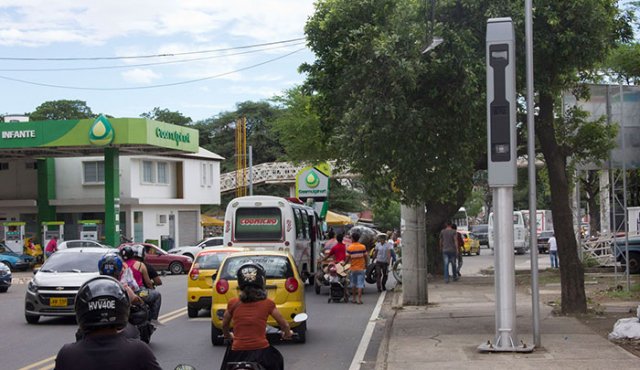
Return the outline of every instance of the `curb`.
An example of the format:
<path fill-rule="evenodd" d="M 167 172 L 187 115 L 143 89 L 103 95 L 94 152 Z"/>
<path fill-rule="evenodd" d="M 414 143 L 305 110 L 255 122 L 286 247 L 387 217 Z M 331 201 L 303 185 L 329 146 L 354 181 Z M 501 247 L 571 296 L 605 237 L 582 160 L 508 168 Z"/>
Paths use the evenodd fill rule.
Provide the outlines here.
<path fill-rule="evenodd" d="M 375 370 L 387 370 L 387 362 L 389 350 L 390 337 L 391 337 L 394 320 L 399 309 L 402 309 L 402 284 L 397 284 L 393 291 L 393 295 L 391 299 L 391 306 L 390 308 L 393 313 L 389 318 L 385 318 L 385 325 L 383 337 L 378 349 L 376 360 Z"/>

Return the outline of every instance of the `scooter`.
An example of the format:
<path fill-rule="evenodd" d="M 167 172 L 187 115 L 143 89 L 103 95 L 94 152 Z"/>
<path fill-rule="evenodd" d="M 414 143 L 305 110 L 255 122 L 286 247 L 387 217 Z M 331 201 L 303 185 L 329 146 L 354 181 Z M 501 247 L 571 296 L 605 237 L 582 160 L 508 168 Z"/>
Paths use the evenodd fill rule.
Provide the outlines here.
<path fill-rule="evenodd" d="M 221 370 L 266 370 L 260 363 L 251 361 L 233 362 L 228 362 L 227 359 L 231 350 L 232 340 L 226 340 L 227 346 L 221 365 Z M 308 315 L 305 313 L 298 313 L 294 318 L 294 322 L 299 323 L 305 322 L 308 318 Z M 282 331 L 273 327 L 267 326 L 266 330 L 267 332 L 267 336 L 276 335 L 281 335 Z M 297 335 L 294 331 L 292 339 L 295 339 Z M 273 349 L 281 355 L 274 346 Z"/>

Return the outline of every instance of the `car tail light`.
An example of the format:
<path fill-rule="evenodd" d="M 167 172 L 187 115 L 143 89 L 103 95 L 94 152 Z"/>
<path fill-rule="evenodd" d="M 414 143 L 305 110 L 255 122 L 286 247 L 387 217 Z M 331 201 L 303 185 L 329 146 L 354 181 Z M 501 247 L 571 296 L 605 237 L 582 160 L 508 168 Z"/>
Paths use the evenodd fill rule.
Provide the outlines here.
<path fill-rule="evenodd" d="M 191 271 L 190 274 L 190 278 L 193 280 L 197 280 L 199 276 L 199 269 L 194 267 Z"/>
<path fill-rule="evenodd" d="M 216 289 L 217 293 L 221 294 L 225 294 L 229 289 L 229 284 L 227 280 L 223 279 L 220 279 L 216 284 Z"/>
<path fill-rule="evenodd" d="M 288 292 L 291 293 L 295 292 L 298 288 L 299 285 L 297 280 L 293 277 L 289 277 L 285 282 L 285 287 Z"/>

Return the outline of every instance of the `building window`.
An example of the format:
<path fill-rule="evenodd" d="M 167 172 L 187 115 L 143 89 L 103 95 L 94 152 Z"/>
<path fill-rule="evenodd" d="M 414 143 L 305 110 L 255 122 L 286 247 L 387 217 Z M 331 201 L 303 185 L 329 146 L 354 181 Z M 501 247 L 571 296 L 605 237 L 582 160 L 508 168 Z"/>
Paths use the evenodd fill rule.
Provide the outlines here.
<path fill-rule="evenodd" d="M 157 182 L 161 184 L 167 184 L 169 183 L 168 174 L 168 163 L 164 162 L 158 162 L 157 165 Z"/>
<path fill-rule="evenodd" d="M 153 162 L 149 161 L 143 161 L 143 182 L 146 183 L 153 183 L 155 182 L 154 169 Z"/>
<path fill-rule="evenodd" d="M 37 170 L 37 162 L 27 162 L 26 161 L 25 166 L 26 169 Z"/>
<path fill-rule="evenodd" d="M 0 163 L 0 170 L 8 170 L 9 168 L 9 163 Z"/>
<path fill-rule="evenodd" d="M 213 164 L 208 164 L 209 173 L 208 180 L 209 180 L 208 185 L 210 188 L 213 184 Z"/>
<path fill-rule="evenodd" d="M 104 184 L 104 161 L 90 161 L 88 162 L 83 162 L 83 166 L 84 184 Z"/>
<path fill-rule="evenodd" d="M 205 186 L 207 181 L 206 170 L 206 165 L 203 163 L 202 162 L 200 167 L 201 175 L 201 186 L 203 187 Z"/>

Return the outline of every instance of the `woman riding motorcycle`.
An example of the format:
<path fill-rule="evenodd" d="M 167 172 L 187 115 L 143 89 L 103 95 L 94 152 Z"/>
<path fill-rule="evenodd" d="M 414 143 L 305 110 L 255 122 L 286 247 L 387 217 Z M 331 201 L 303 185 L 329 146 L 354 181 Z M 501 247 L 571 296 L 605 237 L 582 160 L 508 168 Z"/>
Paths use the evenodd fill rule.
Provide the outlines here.
<path fill-rule="evenodd" d="M 264 269 L 260 264 L 248 263 L 241 266 L 237 272 L 238 285 L 241 291 L 239 298 L 232 298 L 229 302 L 223 318 L 222 329 L 225 338 L 233 340 L 231 350 L 226 353 L 222 363 L 224 369 L 227 363 L 236 362 L 253 362 L 258 363 L 266 369 L 280 370 L 284 368 L 283 357 L 277 349 L 270 345 L 266 337 L 267 320 L 270 315 L 276 320 L 282 332 L 283 339 L 291 339 L 292 333 L 288 324 L 276 307 L 275 303 L 267 297 L 266 286 L 266 274 Z M 232 319 L 234 324 L 234 332 L 230 333 L 230 326 Z"/>

